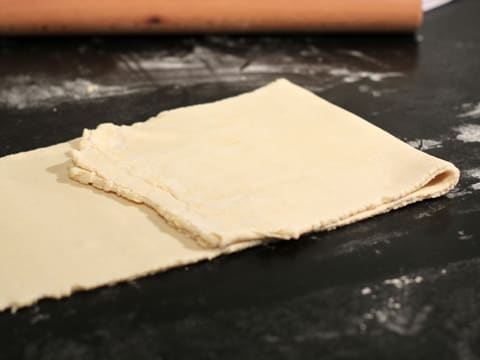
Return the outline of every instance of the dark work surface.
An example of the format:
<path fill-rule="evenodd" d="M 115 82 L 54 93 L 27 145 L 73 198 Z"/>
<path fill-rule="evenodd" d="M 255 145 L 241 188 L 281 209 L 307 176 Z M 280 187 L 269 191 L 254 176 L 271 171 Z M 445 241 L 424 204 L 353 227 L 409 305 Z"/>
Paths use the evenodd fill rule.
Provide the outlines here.
<path fill-rule="evenodd" d="M 213 100 L 252 89 L 278 77 L 285 77 L 346 108 L 429 153 L 453 161 L 463 172 L 461 182 L 453 193 L 327 233 L 310 234 L 297 241 L 276 243 L 116 286 L 80 293 L 62 301 L 44 300 L 15 314 L 0 313 L 0 359 L 339 359 L 480 359 L 480 51 L 479 0 L 464 0 L 426 14 L 424 26 L 417 36 L 282 36 L 121 37 L 103 38 L 0 38 L 0 155 L 37 148 L 78 137 L 84 127 L 93 127 L 102 122 L 130 124 L 169 108 Z"/>

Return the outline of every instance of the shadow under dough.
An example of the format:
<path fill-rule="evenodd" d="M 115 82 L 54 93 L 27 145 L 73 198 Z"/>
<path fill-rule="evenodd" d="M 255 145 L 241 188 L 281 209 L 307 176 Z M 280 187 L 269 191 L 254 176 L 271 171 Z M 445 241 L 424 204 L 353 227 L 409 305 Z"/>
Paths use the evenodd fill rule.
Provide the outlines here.
<path fill-rule="evenodd" d="M 66 161 L 50 167 L 46 169 L 46 171 L 56 176 L 56 181 L 61 184 L 82 188 L 87 191 L 91 191 L 99 196 L 108 197 L 111 201 L 115 201 L 120 206 L 124 206 L 133 207 L 140 211 L 163 233 L 165 233 L 179 241 L 186 248 L 192 250 L 206 251 L 192 239 L 176 230 L 165 222 L 165 221 L 161 215 L 151 208 L 144 204 L 139 204 L 119 196 L 114 193 L 100 190 L 92 186 L 82 184 L 71 179 L 68 174 L 68 170 L 71 163 L 69 152 L 65 153 Z M 74 142 L 73 140 L 70 144 L 73 149 Z"/>

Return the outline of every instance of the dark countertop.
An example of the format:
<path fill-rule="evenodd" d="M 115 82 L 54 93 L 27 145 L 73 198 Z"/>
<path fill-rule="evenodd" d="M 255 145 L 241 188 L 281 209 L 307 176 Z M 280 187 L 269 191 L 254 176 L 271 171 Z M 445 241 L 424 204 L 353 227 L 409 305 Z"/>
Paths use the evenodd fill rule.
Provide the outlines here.
<path fill-rule="evenodd" d="M 0 359 L 303 359 L 480 359 L 480 107 L 480 1 L 461 0 L 426 15 L 424 25 L 417 36 L 347 36 L 343 35 L 154 37 L 0 38 L 0 155 L 37 148 L 80 136 L 82 128 L 108 121 L 127 124 L 145 119 L 164 109 L 222 98 L 255 88 L 275 78 L 285 77 L 348 109 L 427 152 L 454 162 L 463 172 L 459 187 L 448 197 L 427 201 L 330 232 L 310 234 L 297 241 L 276 243 L 119 285 L 76 294 L 62 301 L 46 300 L 13 314 L 0 313 Z"/>

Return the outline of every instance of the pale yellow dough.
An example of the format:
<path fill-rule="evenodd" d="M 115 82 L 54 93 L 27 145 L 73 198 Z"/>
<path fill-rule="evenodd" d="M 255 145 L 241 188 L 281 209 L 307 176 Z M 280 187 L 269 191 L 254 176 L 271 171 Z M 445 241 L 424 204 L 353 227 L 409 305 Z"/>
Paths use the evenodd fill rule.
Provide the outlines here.
<path fill-rule="evenodd" d="M 100 125 L 96 130 L 84 132 L 79 150 L 73 152 L 72 178 L 147 205 L 154 209 L 175 227 L 189 234 L 205 247 L 224 247 L 234 243 L 268 237 L 288 239 L 297 238 L 304 232 L 330 229 L 397 208 L 422 199 L 443 195 L 458 182 L 459 172 L 452 164 L 421 152 L 356 116 L 285 80 L 278 80 L 253 92 L 209 104 L 197 105 L 164 112 L 149 120 L 132 126 Z"/>
<path fill-rule="evenodd" d="M 0 191 L 0 310 L 25 306 L 45 297 L 61 298 L 81 289 L 89 289 L 208 259 L 253 245 L 254 242 L 232 246 L 225 249 L 203 249 L 192 240 L 170 228 L 152 209 L 78 183 L 68 178 L 68 170 L 71 165 L 69 153 L 76 142 L 71 142 L 0 158 L 0 177 L 2 185 Z"/>
<path fill-rule="evenodd" d="M 445 193 L 458 181 L 459 172 L 452 164 L 420 152 L 355 116 L 282 79 L 252 93 L 210 104 L 190 107 L 162 113 L 149 121 L 129 127 L 102 125 L 95 131 L 86 131 L 81 146 L 76 141 L 0 158 L 0 309 L 28 305 L 44 297 L 59 298 L 79 289 L 88 289 L 203 260 L 258 244 L 265 237 L 294 238 L 307 231 L 315 229 L 330 229 L 416 201 Z M 149 205 L 140 205 L 71 180 L 67 175 L 71 164 L 70 151 L 80 148 L 73 155 L 76 166 L 71 169 L 71 175 L 76 179 Z M 176 226 L 212 248 L 201 247 L 190 236 L 182 235 L 169 226 L 151 207 Z"/>

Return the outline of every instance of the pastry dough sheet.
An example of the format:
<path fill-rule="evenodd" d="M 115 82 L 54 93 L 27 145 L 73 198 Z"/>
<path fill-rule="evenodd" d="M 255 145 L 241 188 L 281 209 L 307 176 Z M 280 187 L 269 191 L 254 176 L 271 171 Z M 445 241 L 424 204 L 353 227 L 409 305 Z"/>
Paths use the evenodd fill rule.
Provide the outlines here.
<path fill-rule="evenodd" d="M 459 170 L 450 163 L 421 152 L 357 116 L 284 79 L 280 79 L 252 92 L 212 103 L 181 108 L 163 112 L 147 121 L 129 126 L 103 124 L 94 130 L 85 130 L 78 150 L 73 152 L 72 178 L 150 206 L 176 228 L 187 233 L 204 247 L 221 248 L 240 242 L 270 238 L 293 239 L 309 231 L 329 230 L 427 198 L 440 196 L 454 187 L 459 177 Z"/>
<path fill-rule="evenodd" d="M 242 244 L 223 249 L 202 249 L 194 241 L 171 228 L 152 209 L 73 181 L 68 176 L 68 170 L 71 165 L 70 151 L 78 142 L 74 141 L 23 153 L 7 156 L 0 159 L 0 177 L 2 184 L 0 188 L 0 261 L 0 311 L 9 308 L 17 308 L 31 304 L 42 298 L 61 298 L 79 290 L 93 288 L 135 278 L 171 268 L 213 258 L 222 254 L 240 250 L 256 243 Z"/>
<path fill-rule="evenodd" d="M 0 214 L 0 310 L 27 306 L 43 298 L 61 298 L 81 289 L 90 289 L 196 262 L 257 245 L 267 237 L 294 238 L 307 231 L 315 229 L 329 229 L 381 213 L 406 204 L 445 193 L 457 182 L 459 173 L 452 164 L 420 152 L 361 119 L 286 81 L 282 80 L 248 94 L 210 104 L 194 106 L 162 113 L 149 121 L 129 127 L 102 125 L 95 131 L 86 131 L 81 145 L 78 140 L 0 158 Z M 72 180 L 68 175 L 72 162 L 71 151 L 77 165 L 70 174 L 78 180 L 121 195 L 105 192 Z M 162 216 L 189 235 L 180 233 L 166 223 Z"/>

